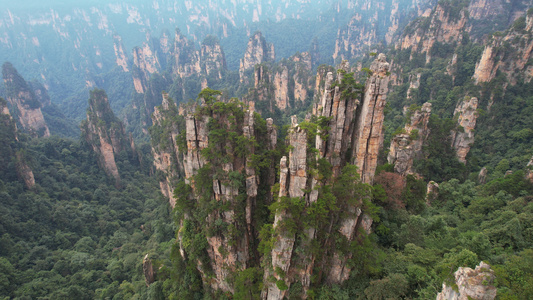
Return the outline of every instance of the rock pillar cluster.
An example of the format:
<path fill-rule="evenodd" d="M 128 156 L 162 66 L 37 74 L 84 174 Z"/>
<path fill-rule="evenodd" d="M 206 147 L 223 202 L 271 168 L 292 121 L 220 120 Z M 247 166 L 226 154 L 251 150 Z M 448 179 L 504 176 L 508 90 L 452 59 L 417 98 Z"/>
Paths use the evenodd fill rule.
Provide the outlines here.
<path fill-rule="evenodd" d="M 342 253 L 331 247 L 333 242 L 323 238 L 318 232 L 328 236 L 337 234 L 350 243 L 359 235 L 359 229 L 370 230 L 371 220 L 362 210 L 361 202 L 347 204 L 345 208 L 348 213 L 340 217 L 338 213 L 330 212 L 329 218 L 336 219 L 340 222 L 340 232 L 329 232 L 318 223 L 303 228 L 303 232 L 296 232 L 286 229 L 286 220 L 304 218 L 325 196 L 329 188 L 343 173 L 344 168 L 349 165 L 356 165 L 362 183 L 372 183 L 373 177 L 377 163 L 377 155 L 382 142 L 383 109 L 385 105 L 387 90 L 389 65 L 382 54 L 371 64 L 372 75 L 367 79 L 366 88 L 356 82 L 352 73 L 347 73 L 349 67 L 345 62 L 341 65 L 336 77 L 330 72 L 326 74 L 322 97 L 313 110 L 318 113 L 316 132 L 311 131 L 308 120 L 300 123 L 293 115 L 288 137 L 290 150 L 289 157 L 283 157 L 280 163 L 279 202 L 301 203 L 301 216 L 293 215 L 299 210 L 290 208 L 276 210 L 273 228 L 273 246 L 265 274 L 263 297 L 267 299 L 281 299 L 286 296 L 287 288 L 294 282 L 299 280 L 305 292 L 310 287 L 313 270 L 318 265 L 327 282 L 340 284 L 347 279 L 350 271 L 347 262 L 351 257 L 351 253 Z M 324 251 L 299 253 L 294 252 L 295 247 L 311 248 L 313 244 Z M 323 174 L 314 168 L 327 165 L 329 175 Z M 360 193 L 351 197 L 361 200 L 364 195 L 362 186 Z M 275 281 L 267 281 L 268 277 L 275 277 Z M 349 180 L 354 183 L 355 177 Z"/>

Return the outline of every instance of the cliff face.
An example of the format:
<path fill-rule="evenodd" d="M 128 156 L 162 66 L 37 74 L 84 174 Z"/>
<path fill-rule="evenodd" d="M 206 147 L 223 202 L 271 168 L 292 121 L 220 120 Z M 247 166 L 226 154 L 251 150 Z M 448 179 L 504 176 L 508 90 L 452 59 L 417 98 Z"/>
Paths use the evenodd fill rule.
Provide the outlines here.
<path fill-rule="evenodd" d="M 133 142 L 131 137 L 127 138 L 124 129 L 122 122 L 115 116 L 110 107 L 106 93 L 102 90 L 96 89 L 90 92 L 89 105 L 87 112 L 87 119 L 81 125 L 82 135 L 89 145 L 90 145 L 97 156 L 99 165 L 105 172 L 109 176 L 113 178 L 117 187 L 120 186 L 120 175 L 116 163 L 115 156 L 123 150 L 133 155 L 134 149 Z"/>
<path fill-rule="evenodd" d="M 244 97 L 244 101 L 248 104 L 254 106 L 257 111 L 262 113 L 269 112 L 274 112 L 277 108 L 281 111 L 285 111 L 289 108 L 301 107 L 306 104 L 313 88 L 312 84 L 311 67 L 311 60 L 310 55 L 306 52 L 295 55 L 288 59 L 284 59 L 278 63 L 262 63 L 255 66 L 253 75 L 254 83 L 254 88 L 250 89 L 248 94 Z"/>
<path fill-rule="evenodd" d="M 252 251 L 251 244 L 258 230 L 253 215 L 259 204 L 257 198 L 260 181 L 259 173 L 268 173 L 273 171 L 261 170 L 254 158 L 264 155 L 276 146 L 276 135 L 272 125 L 272 120 L 262 121 L 259 116 L 252 111 L 246 111 L 236 102 L 225 103 L 218 101 L 218 92 L 206 89 L 200 94 L 205 104 L 189 110 L 185 117 L 186 147 L 183 151 L 183 162 L 185 174 L 184 184 L 190 186 L 192 193 L 183 195 L 178 189 L 178 203 L 182 208 L 186 201 L 192 201 L 195 212 L 185 209 L 182 223 L 187 224 L 197 224 L 197 230 L 205 234 L 206 240 L 202 250 L 205 254 L 204 260 L 198 259 L 197 266 L 207 284 L 213 288 L 232 293 L 234 289 L 230 280 L 231 275 L 250 266 Z M 188 225 L 181 229 L 182 252 L 185 258 L 192 259 L 193 252 L 198 252 L 198 249 L 188 247 Z M 269 178 L 272 182 L 272 176 L 266 176 L 262 178 Z M 191 200 L 186 199 L 194 195 Z"/>
<path fill-rule="evenodd" d="M 208 36 L 202 44 L 200 54 L 202 69 L 206 76 L 210 76 L 218 79 L 222 79 L 222 75 L 226 68 L 226 62 L 224 53 L 221 47 L 217 38 L 212 36 Z"/>
<path fill-rule="evenodd" d="M 243 58 L 240 62 L 239 72 L 242 83 L 245 79 L 244 75 L 245 71 L 254 68 L 255 65 L 260 64 L 264 62 L 271 62 L 275 61 L 275 54 L 274 45 L 267 43 L 261 32 L 257 32 L 251 36 L 248 42 L 246 50 Z"/>
<path fill-rule="evenodd" d="M 377 157 L 379 149 L 383 142 L 383 136 L 382 132 L 384 115 L 384 109 L 386 102 L 386 98 L 388 91 L 389 75 L 389 63 L 386 62 L 385 55 L 380 54 L 370 67 L 372 74 L 366 81 L 362 109 L 359 113 L 356 134 L 357 132 L 357 142 L 353 148 L 353 156 L 361 174 L 362 181 L 366 183 L 372 183 L 374 174 L 377 164 Z"/>
<path fill-rule="evenodd" d="M 16 111 L 14 116 L 20 123 L 23 129 L 31 134 L 31 135 L 41 137 L 46 137 L 50 136 L 50 132 L 41 111 L 41 104 L 35 94 L 26 81 L 22 78 L 14 67 L 9 63 L 5 63 L 2 67 L 2 73 L 4 82 L 6 89 L 6 94 L 7 100 Z"/>
<path fill-rule="evenodd" d="M 289 156 L 281 158 L 278 202 L 279 206 L 275 214 L 272 239 L 273 244 L 270 256 L 265 258 L 268 264 L 265 273 L 263 297 L 267 299 L 281 299 L 286 296 L 287 287 L 296 281 L 301 283 L 305 293 L 311 284 L 311 278 L 314 268 L 320 269 L 319 280 L 323 277 L 329 282 L 339 284 L 346 280 L 351 269 L 350 263 L 353 253 L 339 245 L 335 248 L 333 239 L 351 242 L 361 235 L 360 228 L 368 232 L 372 221 L 364 212 L 364 200 L 368 195 L 364 183 L 372 183 L 377 161 L 377 156 L 382 138 L 383 109 L 387 92 L 388 68 L 384 55 L 380 55 L 372 64 L 371 68 L 373 75 L 368 78 L 364 90 L 356 83 L 352 73 L 347 73 L 348 65 L 343 65 L 337 75 L 336 83 L 331 72 L 326 75 L 322 99 L 313 110 L 319 113 L 316 127 L 311 126 L 307 121 L 298 124 L 296 117 L 292 116 L 292 126 L 288 134 L 290 151 Z M 324 205 L 326 197 L 337 197 L 337 203 L 345 213 L 341 214 L 333 209 L 325 212 L 325 221 L 312 214 L 317 206 Z M 295 219 L 307 225 L 295 230 L 289 226 Z M 338 231 L 333 231 L 329 220 L 336 220 Z M 343 191 L 352 201 L 345 202 Z M 273 281 L 267 279 L 273 276 L 277 280 Z M 352 154 L 347 150 L 356 148 Z M 337 184 L 346 181 L 337 189 Z M 295 248 L 308 250 L 294 251 Z M 362 92 L 362 100 L 357 99 Z M 332 235 L 336 238 L 324 238 Z M 311 220 L 305 221 L 307 215 Z M 346 155 L 348 151 L 352 156 Z"/>
<path fill-rule="evenodd" d="M 119 35 L 115 34 L 113 37 L 114 42 L 113 46 L 116 59 L 115 61 L 118 66 L 121 67 L 124 72 L 129 72 L 128 59 L 125 53 L 123 44 L 122 39 Z"/>
<path fill-rule="evenodd" d="M 467 12 L 463 7 L 454 8 L 453 13 L 449 3 L 439 3 L 431 12 L 428 16 L 424 16 L 411 24 L 404 29 L 404 33 L 396 47 L 400 49 L 411 49 L 411 52 L 425 53 L 427 64 L 431 59 L 431 51 L 436 42 L 448 44 L 457 42 L 462 38 L 462 34 L 468 21 Z"/>
<path fill-rule="evenodd" d="M 455 289 L 451 286 L 447 286 L 444 282 L 442 292 L 437 295 L 437 300 L 466 300 L 471 299 L 488 300 L 492 300 L 496 298 L 497 290 L 493 284 L 495 277 L 494 272 L 487 263 L 481 262 L 474 270 L 467 267 L 461 267 L 454 273 L 457 289 Z"/>
<path fill-rule="evenodd" d="M 338 30 L 333 59 L 338 62 L 345 59 L 350 59 L 366 52 L 371 51 L 373 46 L 381 43 L 392 44 L 401 30 L 400 23 L 410 17 L 421 16 L 429 11 L 431 6 L 434 1 L 401 1 L 397 0 L 389 1 L 366 1 L 349 1 L 348 5 L 348 9 L 355 12 L 346 26 L 342 27 Z"/>
<path fill-rule="evenodd" d="M 15 122 L 11 116 L 8 108 L 7 103 L 4 99 L 0 98 L 0 136 L 2 141 L 2 145 L 0 145 L 0 178 L 5 181 L 9 180 L 13 173 L 16 173 L 18 178 L 24 182 L 25 185 L 29 190 L 35 186 L 35 181 L 33 171 L 27 163 L 27 161 L 23 154 L 24 152 L 19 149 L 17 134 L 17 128 Z M 16 162 L 14 168 L 12 162 Z"/>
<path fill-rule="evenodd" d="M 474 97 L 466 97 L 463 101 L 458 104 L 454 112 L 454 117 L 456 117 L 461 130 L 451 132 L 452 138 L 452 147 L 456 149 L 457 157 L 462 163 L 466 163 L 466 157 L 474 141 L 474 131 L 478 114 L 477 115 L 478 99 Z"/>
<path fill-rule="evenodd" d="M 152 117 L 153 125 L 150 130 L 152 149 L 152 153 L 154 157 L 154 165 L 156 169 L 161 172 L 163 176 L 158 176 L 161 191 L 169 200 L 172 207 L 175 206 L 176 200 L 174 193 L 174 188 L 179 178 L 184 176 L 183 158 L 182 155 L 185 149 L 179 149 L 184 147 L 185 133 L 185 126 L 183 116 L 179 116 L 177 107 L 173 99 L 169 98 L 168 94 L 163 94 L 163 98 L 162 105 L 155 108 Z"/>
<path fill-rule="evenodd" d="M 522 76 L 526 82 L 529 82 L 533 76 L 533 67 L 528 63 L 533 49 L 533 42 L 530 38 L 533 27 L 533 15 L 527 14 L 524 18 L 517 20 L 514 26 L 510 29 L 502 34 L 494 34 L 491 39 L 485 47 L 480 61 L 476 64 L 476 68 L 473 77 L 476 83 L 490 82 L 496 75 L 497 71 L 503 72 L 509 80 L 511 84 L 515 84 L 518 77 Z"/>
<path fill-rule="evenodd" d="M 414 109 L 414 111 L 407 109 L 408 114 L 410 115 L 409 121 L 405 126 L 403 132 L 398 134 L 392 138 L 389 153 L 387 159 L 389 164 L 394 164 L 394 171 L 400 174 L 405 175 L 414 173 L 413 166 L 414 159 L 420 159 L 422 155 L 422 147 L 429 134 L 428 124 L 431 111 L 431 103 L 424 103 L 423 107 Z"/>

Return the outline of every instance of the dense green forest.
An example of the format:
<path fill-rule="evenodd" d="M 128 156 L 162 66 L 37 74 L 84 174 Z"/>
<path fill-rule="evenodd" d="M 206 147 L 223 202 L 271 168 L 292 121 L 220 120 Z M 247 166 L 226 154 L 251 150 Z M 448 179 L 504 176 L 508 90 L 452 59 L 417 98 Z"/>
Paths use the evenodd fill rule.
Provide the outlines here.
<path fill-rule="evenodd" d="M 117 158 L 123 175 L 123 188 L 118 190 L 98 166 L 94 154 L 85 142 L 57 137 L 40 140 L 31 139 L 27 136 L 19 133 L 17 142 L 13 142 L 13 136 L 2 135 L 2 150 L 3 164 L 11 173 L 2 173 L 0 184 L 0 261 L 2 272 L 1 277 L 0 296 L 7 299 L 104 299 L 108 298 L 127 299 L 136 294 L 143 299 L 157 299 L 155 290 L 147 289 L 142 271 L 143 258 L 147 253 L 156 266 L 167 264 L 174 238 L 174 228 L 168 200 L 162 197 L 154 178 L 150 176 L 149 147 L 139 147 L 146 160 L 142 166 L 124 156 Z M 4 156 L 6 146 L 15 151 L 22 151 L 34 173 L 37 184 L 31 189 L 27 189 L 13 170 L 15 162 L 13 156 Z M 7 129 L 3 127 L 0 132 L 7 133 Z"/>

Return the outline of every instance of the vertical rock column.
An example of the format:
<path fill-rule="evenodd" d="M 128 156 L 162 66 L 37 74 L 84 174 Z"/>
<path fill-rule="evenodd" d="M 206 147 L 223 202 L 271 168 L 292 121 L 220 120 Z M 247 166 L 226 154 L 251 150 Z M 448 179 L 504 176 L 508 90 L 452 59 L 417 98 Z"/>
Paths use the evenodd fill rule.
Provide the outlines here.
<path fill-rule="evenodd" d="M 356 135 L 353 157 L 361 175 L 361 180 L 366 183 L 372 183 L 375 170 L 377 166 L 377 159 L 379 148 L 383 140 L 382 128 L 383 130 L 384 109 L 386 102 L 386 96 L 388 92 L 389 72 L 389 65 L 384 54 L 379 54 L 378 58 L 371 64 L 370 69 L 372 73 L 365 85 L 365 89 L 361 108 L 358 112 L 356 130 L 354 133 Z"/>
<path fill-rule="evenodd" d="M 164 92 L 163 97 L 162 105 L 154 108 L 154 112 L 152 115 L 153 127 L 151 130 L 151 135 L 152 153 L 154 157 L 154 165 L 156 169 L 164 174 L 164 179 L 160 178 L 160 187 L 161 191 L 169 200 L 172 207 L 174 207 L 176 202 L 173 192 L 177 179 L 183 176 L 184 171 L 182 155 L 188 149 L 179 149 L 180 142 L 178 141 L 181 132 L 184 137 L 185 128 L 180 128 L 179 119 L 184 117 L 179 116 L 177 107 L 173 100 L 168 95 Z"/>
<path fill-rule="evenodd" d="M 419 109 L 412 111 L 407 110 L 410 115 L 410 122 L 406 124 L 404 132 L 394 136 L 391 142 L 390 149 L 387 159 L 389 164 L 394 164 L 394 171 L 402 175 L 413 174 L 413 163 L 415 158 L 421 158 L 422 152 L 422 147 L 429 134 L 428 124 L 431 111 L 431 103 L 424 103 L 424 105 Z"/>
<path fill-rule="evenodd" d="M 279 197 L 302 198 L 305 194 L 304 190 L 306 187 L 308 178 L 307 169 L 307 133 L 299 127 L 295 116 L 291 118 L 292 126 L 289 133 L 289 144 L 291 147 L 288 160 L 285 155 L 280 162 L 280 184 Z M 273 271 L 273 276 L 279 281 L 284 281 L 287 286 L 291 284 L 286 276 L 289 272 L 292 258 L 295 239 L 295 233 L 280 230 L 280 223 L 292 217 L 290 213 L 286 211 L 281 211 L 275 215 L 274 225 L 274 229 L 276 237 L 271 255 L 272 259 L 271 264 Z M 278 284 L 265 280 L 266 290 L 265 288 L 266 295 L 262 295 L 267 299 L 281 299 L 286 296 L 287 290 L 280 290 Z M 265 277 L 270 276 L 270 270 L 266 270 Z"/>
<path fill-rule="evenodd" d="M 384 54 L 379 54 L 377 59 L 370 65 L 371 75 L 366 82 L 363 96 L 363 100 L 356 114 L 355 127 L 352 138 L 354 144 L 352 157 L 360 175 L 361 181 L 364 183 L 372 184 L 373 178 L 377 164 L 378 153 L 383 141 L 383 129 L 384 109 L 388 90 L 389 72 L 389 65 Z M 360 208 L 350 207 L 350 215 L 341 221 L 341 225 L 340 232 L 350 241 L 354 240 L 360 227 L 369 233 L 372 219 L 363 213 Z M 333 255 L 330 265 L 331 267 L 328 274 L 327 281 L 331 283 L 341 283 L 347 279 L 351 270 L 346 264 L 347 260 L 351 258 L 350 254 L 346 256 L 336 251 Z"/>
<path fill-rule="evenodd" d="M 477 115 L 478 99 L 474 97 L 466 97 L 463 101 L 458 104 L 454 112 L 454 117 L 458 118 L 458 125 L 463 128 L 460 130 L 451 132 L 452 147 L 456 149 L 456 153 L 458 158 L 462 163 L 466 164 L 466 157 L 474 141 L 474 131 L 478 114 Z"/>

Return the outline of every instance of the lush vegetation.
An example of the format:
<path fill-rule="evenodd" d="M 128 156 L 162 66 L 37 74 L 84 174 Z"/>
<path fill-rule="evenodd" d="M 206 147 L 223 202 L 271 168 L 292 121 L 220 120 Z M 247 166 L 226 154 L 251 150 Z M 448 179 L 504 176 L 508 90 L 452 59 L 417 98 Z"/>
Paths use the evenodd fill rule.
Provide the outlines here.
<path fill-rule="evenodd" d="M 23 299 L 128 299 L 135 295 L 140 299 L 158 299 L 153 288 L 147 288 L 142 271 L 143 257 L 148 254 L 156 268 L 168 264 L 174 233 L 168 201 L 160 193 L 155 178 L 149 176 L 150 162 L 149 148 L 143 146 L 139 147 L 144 160 L 143 165 L 125 155 L 118 155 L 118 162 L 122 177 L 123 188 L 118 190 L 98 166 L 90 146 L 83 142 L 56 137 L 37 140 L 20 133 L 16 142 L 8 127 L 1 127 L 1 136 L 0 211 L 0 260 L 1 270 L 0 297 Z M 35 176 L 36 186 L 29 191 L 17 175 L 14 151 L 22 151 Z M 5 115 L 1 114 L 0 125 L 5 124 Z"/>

